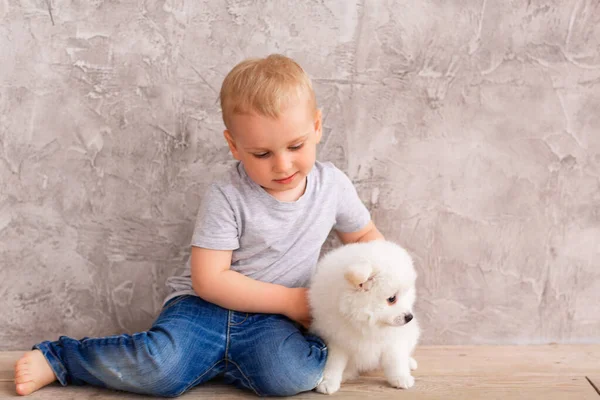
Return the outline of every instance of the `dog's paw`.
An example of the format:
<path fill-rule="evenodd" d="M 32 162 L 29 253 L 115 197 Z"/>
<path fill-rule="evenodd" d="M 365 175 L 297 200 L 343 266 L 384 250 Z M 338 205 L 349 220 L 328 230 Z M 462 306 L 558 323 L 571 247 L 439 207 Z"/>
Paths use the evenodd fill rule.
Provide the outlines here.
<path fill-rule="evenodd" d="M 408 375 L 404 376 L 399 376 L 387 379 L 390 384 L 390 385 L 396 388 L 407 389 L 413 387 L 415 383 L 415 379 L 411 375 Z"/>
<path fill-rule="evenodd" d="M 340 386 L 341 382 L 325 378 L 316 388 L 315 390 L 320 393 L 327 394 L 332 394 L 336 392 L 340 389 Z"/>
<path fill-rule="evenodd" d="M 409 362 L 409 366 L 411 370 L 416 370 L 418 368 L 418 364 L 416 360 L 412 357 L 410 357 Z"/>

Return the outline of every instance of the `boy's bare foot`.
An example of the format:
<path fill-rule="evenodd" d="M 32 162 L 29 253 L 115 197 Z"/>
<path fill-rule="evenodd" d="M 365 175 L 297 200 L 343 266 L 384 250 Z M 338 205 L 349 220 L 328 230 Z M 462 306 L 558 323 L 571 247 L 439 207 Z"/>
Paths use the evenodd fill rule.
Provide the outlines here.
<path fill-rule="evenodd" d="M 53 382 L 57 379 L 53 371 L 42 353 L 38 350 L 34 350 L 26 353 L 19 359 L 15 367 L 15 382 L 17 395 L 27 395 Z"/>

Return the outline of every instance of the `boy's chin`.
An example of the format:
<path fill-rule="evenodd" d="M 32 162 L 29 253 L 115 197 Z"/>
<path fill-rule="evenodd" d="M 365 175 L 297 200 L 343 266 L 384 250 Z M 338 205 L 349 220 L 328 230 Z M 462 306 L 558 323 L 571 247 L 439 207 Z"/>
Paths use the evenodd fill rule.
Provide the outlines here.
<path fill-rule="evenodd" d="M 280 183 L 275 181 L 271 181 L 267 186 L 268 190 L 275 191 L 283 192 L 295 189 L 302 185 L 306 182 L 306 176 L 298 172 L 291 182 L 287 183 Z"/>
<path fill-rule="evenodd" d="M 289 184 L 272 184 L 268 186 L 262 186 L 265 191 L 276 198 L 286 201 L 295 201 L 304 194 L 305 188 L 304 183 L 306 182 L 306 178 L 307 177 L 303 176 L 299 179 L 297 179 Z M 295 193 L 299 191 L 302 193 Z M 293 198 L 289 198 L 290 195 Z"/>

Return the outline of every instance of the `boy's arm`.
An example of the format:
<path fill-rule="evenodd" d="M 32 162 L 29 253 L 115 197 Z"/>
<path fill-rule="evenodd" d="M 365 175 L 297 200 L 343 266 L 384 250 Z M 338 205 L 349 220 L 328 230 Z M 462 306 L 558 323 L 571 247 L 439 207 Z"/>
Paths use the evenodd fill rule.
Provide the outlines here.
<path fill-rule="evenodd" d="M 358 231 L 354 232 L 344 232 L 336 231 L 336 233 L 342 242 L 344 244 L 373 241 L 374 240 L 385 240 L 384 236 L 381 234 L 373 222 L 374 221 L 370 221 L 365 227 Z"/>
<path fill-rule="evenodd" d="M 243 312 L 247 312 L 281 314 L 306 326 L 309 322 L 309 310 L 305 288 L 288 288 L 280 285 L 267 283 L 255 280 L 230 269 L 232 255 L 232 251 L 213 250 L 192 246 L 191 255 L 191 273 L 193 289 L 203 299 L 227 309 Z"/>

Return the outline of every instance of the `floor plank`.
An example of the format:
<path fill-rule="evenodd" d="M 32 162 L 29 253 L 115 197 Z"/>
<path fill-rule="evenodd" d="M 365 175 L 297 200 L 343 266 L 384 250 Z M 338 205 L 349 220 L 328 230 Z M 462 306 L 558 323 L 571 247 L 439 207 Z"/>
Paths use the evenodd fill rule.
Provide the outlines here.
<path fill-rule="evenodd" d="M 416 357 L 420 367 L 423 366 L 426 370 L 428 375 L 445 375 L 449 373 L 456 375 L 466 375 L 477 374 L 487 371 L 492 371 L 496 374 L 503 375 L 517 375 L 521 374 L 585 376 L 593 371 L 600 371 L 600 344 L 596 345 L 546 345 L 524 346 L 422 346 L 417 349 Z"/>
<path fill-rule="evenodd" d="M 417 378 L 417 387 L 406 391 L 400 391 L 388 387 L 383 380 L 369 377 L 358 382 L 345 384 L 335 397 L 346 400 L 372 399 L 393 400 L 411 400 L 464 399 L 493 399 L 562 400 L 566 399 L 589 400 L 599 400 L 599 396 L 585 378 L 573 377 L 548 376 L 546 377 L 522 377 L 518 379 L 511 377 L 501 377 L 485 380 L 475 377 L 452 378 L 444 379 L 440 377 L 424 378 Z M 138 400 L 155 398 L 91 387 L 74 387 L 62 388 L 56 383 L 27 397 L 28 399 L 51 400 L 78 400 L 84 398 L 95 398 L 101 400 Z M 179 398 L 187 400 L 199 399 L 256 399 L 254 395 L 231 387 L 217 384 L 208 384 L 188 392 Z M 14 393 L 14 385 L 10 382 L 0 382 L 0 399 L 19 398 Z M 312 392 L 293 397 L 299 400 L 313 400 L 327 398 L 322 395 Z"/>
<path fill-rule="evenodd" d="M 343 385 L 336 397 L 344 400 L 369 398 L 378 399 L 397 399 L 402 395 L 402 400 L 423 399 L 550 399 L 589 399 L 598 400 L 600 397 L 590 382 L 600 386 L 600 345 L 548 345 L 536 346 L 421 346 L 415 355 L 420 367 L 415 373 L 416 387 L 407 391 L 400 391 L 389 387 L 380 373 L 373 373 Z M 99 399 L 143 399 L 148 397 L 90 387 L 74 387 L 62 388 L 57 383 L 31 395 L 28 399 L 59 399 L 70 400 L 93 397 Z M 211 383 L 188 392 L 182 399 L 242 399 L 257 398 L 253 395 L 221 384 Z M 0 352 L 0 399 L 14 398 L 13 370 L 15 362 L 23 352 Z M 316 393 L 307 393 L 295 397 L 299 399 L 316 399 L 325 397 Z"/>

